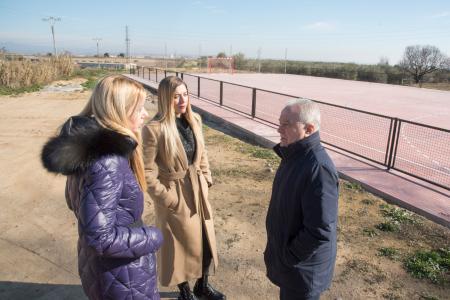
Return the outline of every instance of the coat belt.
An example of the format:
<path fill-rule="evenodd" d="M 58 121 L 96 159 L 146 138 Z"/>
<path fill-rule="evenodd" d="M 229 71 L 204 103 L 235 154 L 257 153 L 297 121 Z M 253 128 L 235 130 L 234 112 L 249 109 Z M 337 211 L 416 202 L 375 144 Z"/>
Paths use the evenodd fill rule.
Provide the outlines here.
<path fill-rule="evenodd" d="M 210 213 L 206 204 L 206 191 L 208 188 L 207 184 L 205 184 L 206 181 L 200 180 L 200 176 L 203 176 L 202 170 L 194 164 L 193 164 L 188 167 L 188 169 L 175 172 L 166 172 L 159 169 L 159 178 L 166 181 L 173 181 L 183 179 L 188 175 L 192 184 L 193 193 L 195 205 L 195 212 L 198 213 L 199 205 L 204 218 L 207 220 L 211 218 Z M 199 189 L 201 193 L 201 198 L 198 193 Z"/>

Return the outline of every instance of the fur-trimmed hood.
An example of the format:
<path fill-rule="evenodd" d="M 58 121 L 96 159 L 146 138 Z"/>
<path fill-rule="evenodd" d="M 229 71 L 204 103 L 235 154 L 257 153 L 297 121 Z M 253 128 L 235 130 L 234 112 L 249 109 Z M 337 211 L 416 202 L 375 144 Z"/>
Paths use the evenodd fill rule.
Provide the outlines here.
<path fill-rule="evenodd" d="M 133 152 L 137 145 L 136 141 L 130 137 L 102 127 L 94 118 L 90 117 L 75 116 L 68 119 L 64 124 L 59 135 L 50 139 L 44 146 L 41 154 L 41 158 L 43 165 L 48 171 L 65 175 L 71 175 L 76 173 L 83 172 L 94 162 L 102 156 L 114 154 L 127 157 Z"/>

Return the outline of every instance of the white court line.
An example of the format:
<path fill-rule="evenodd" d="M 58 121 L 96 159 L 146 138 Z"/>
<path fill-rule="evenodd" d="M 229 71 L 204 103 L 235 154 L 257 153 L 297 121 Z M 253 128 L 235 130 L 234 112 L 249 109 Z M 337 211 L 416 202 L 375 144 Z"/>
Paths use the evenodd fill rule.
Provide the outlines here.
<path fill-rule="evenodd" d="M 327 134 L 336 138 L 350 143 L 353 144 L 357 145 L 363 148 L 369 149 L 380 153 L 385 154 L 385 152 L 386 151 L 377 149 L 358 143 L 351 140 L 346 139 L 333 134 L 329 133 L 325 131 L 321 130 L 320 132 L 326 134 Z"/>
<path fill-rule="evenodd" d="M 336 138 L 347 142 L 353 144 L 357 145 L 364 148 L 369 149 L 383 154 L 386 152 L 367 146 L 363 145 L 358 143 L 341 137 L 322 131 L 321 130 L 322 133 L 327 134 Z M 397 156 L 396 160 L 401 160 L 409 163 L 413 165 L 420 166 L 424 168 L 428 169 L 441 173 L 445 175 L 449 175 L 447 173 L 437 169 L 426 166 L 422 164 L 411 161 L 405 158 L 403 158 L 399 156 Z M 443 167 L 443 168 L 448 169 L 448 168 Z"/>
<path fill-rule="evenodd" d="M 422 152 L 422 151 L 418 149 L 418 147 L 414 145 L 407 135 L 401 132 L 400 134 L 403 140 L 420 155 L 431 162 L 433 164 L 439 167 L 439 168 L 443 168 L 450 171 L 450 169 L 446 167 L 441 163 L 435 160 L 430 158 L 431 157 L 423 153 Z M 439 172 L 439 170 L 431 168 L 429 169 L 435 170 Z M 400 129 L 402 130 L 400 131 L 404 131 L 404 127 Z M 443 174 L 450 175 L 446 173 L 445 173 Z"/>
<path fill-rule="evenodd" d="M 395 159 L 398 160 L 400 159 L 409 163 L 413 165 L 420 166 L 427 169 L 433 170 L 433 171 L 441 173 L 445 175 L 450 175 L 450 169 L 448 173 L 437 169 L 435 168 L 429 167 L 422 164 L 411 161 L 404 158 L 398 157 Z M 447 169 L 449 168 L 441 167 Z"/>

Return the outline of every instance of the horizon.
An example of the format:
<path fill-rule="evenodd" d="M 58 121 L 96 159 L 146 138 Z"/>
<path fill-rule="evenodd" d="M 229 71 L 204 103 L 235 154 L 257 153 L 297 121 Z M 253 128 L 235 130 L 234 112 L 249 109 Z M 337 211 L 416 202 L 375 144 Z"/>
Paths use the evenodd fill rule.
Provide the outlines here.
<path fill-rule="evenodd" d="M 38 1 L 24 1 L 0 0 L 0 47 L 12 52 L 30 54 L 54 52 L 49 22 L 41 21 L 49 16 L 60 17 L 61 21 L 55 23 L 55 37 L 58 54 L 67 51 L 75 55 L 97 55 L 95 37 L 101 38 L 99 45 L 99 54 L 108 53 L 114 55 L 126 53 L 125 38 L 125 25 L 129 28 L 130 46 L 130 55 L 134 57 L 142 56 L 181 57 L 215 56 L 222 51 L 228 55 L 242 53 L 248 58 L 284 60 L 287 52 L 287 60 L 367 64 L 376 64 L 385 56 L 391 66 L 397 64 L 408 45 L 436 45 L 445 55 L 450 55 L 450 40 L 447 29 L 450 24 L 450 2 L 441 0 L 432 0 L 425 3 L 412 3 L 404 0 L 393 2 L 383 0 L 372 3 L 350 0 L 340 3 L 330 1 L 286 1 L 275 3 L 271 1 L 248 1 L 244 3 L 234 0 L 224 3 L 194 0 L 187 3 L 177 0 L 168 3 L 164 1 L 147 2 L 143 0 L 136 0 L 125 5 L 118 1 L 99 1 L 92 3 L 82 0 L 75 3 L 50 0 Z"/>

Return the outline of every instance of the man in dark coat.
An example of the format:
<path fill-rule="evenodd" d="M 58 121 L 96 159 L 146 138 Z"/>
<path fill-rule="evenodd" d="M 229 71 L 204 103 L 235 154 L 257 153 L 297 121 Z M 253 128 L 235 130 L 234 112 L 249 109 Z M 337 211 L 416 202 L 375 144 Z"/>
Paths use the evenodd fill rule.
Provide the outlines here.
<path fill-rule="evenodd" d="M 332 279 L 336 256 L 336 235 L 338 200 L 338 176 L 333 163 L 320 142 L 319 128 L 320 124 L 320 114 L 317 104 L 307 99 L 298 99 L 289 103 L 282 111 L 279 119 L 280 123 L 278 131 L 281 137 L 280 143 L 275 146 L 274 151 L 282 158 L 274 180 L 271 199 L 267 215 L 266 226 L 268 240 L 264 256 L 268 278 L 276 285 L 280 287 L 280 299 L 319 299 L 321 293 L 329 287 Z"/>

